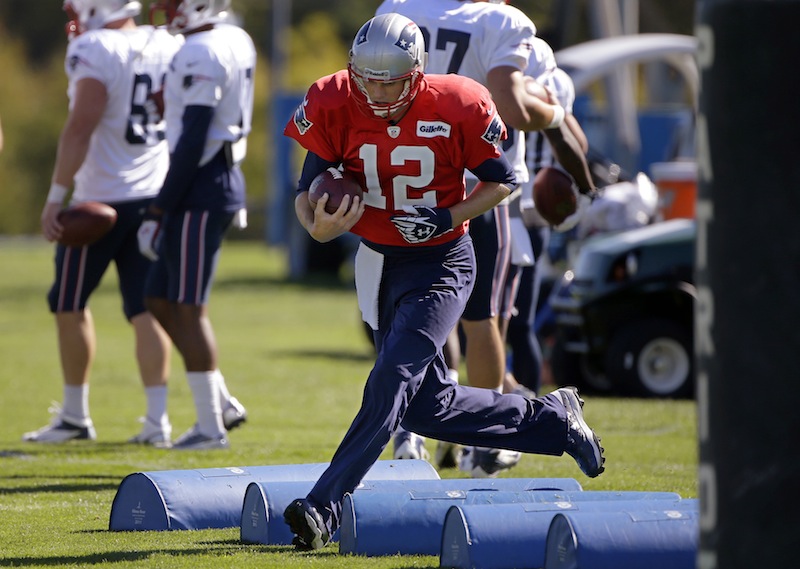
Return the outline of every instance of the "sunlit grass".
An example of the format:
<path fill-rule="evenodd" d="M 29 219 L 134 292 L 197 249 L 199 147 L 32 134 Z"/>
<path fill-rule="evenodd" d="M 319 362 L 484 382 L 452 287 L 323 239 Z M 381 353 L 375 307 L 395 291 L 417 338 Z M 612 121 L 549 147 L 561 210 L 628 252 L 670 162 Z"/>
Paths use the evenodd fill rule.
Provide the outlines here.
<path fill-rule="evenodd" d="M 111 502 L 121 479 L 131 472 L 232 466 L 328 462 L 359 405 L 363 383 L 372 363 L 372 353 L 363 331 L 351 285 L 333 280 L 287 282 L 283 253 L 258 243 L 226 242 L 210 308 L 220 348 L 220 363 L 232 392 L 248 407 L 249 423 L 231 434 L 232 449 L 224 452 L 176 453 L 126 445 L 124 441 L 138 430 L 145 403 L 135 368 L 131 331 L 122 317 L 113 270 L 91 302 L 99 338 L 90 398 L 91 412 L 98 434 L 97 442 L 47 446 L 22 443 L 21 435 L 48 422 L 48 405 L 62 396 L 54 327 L 44 299 L 52 276 L 52 249 L 40 239 L 0 241 L 0 382 L 0 566 L 87 567 L 109 563 L 116 567 L 173 567 L 197 569 L 227 567 L 289 567 L 380 568 L 439 567 L 437 557 L 366 558 L 339 556 L 335 544 L 315 554 L 297 554 L 289 547 L 241 545 L 238 529 L 132 533 L 107 531 Z M 696 497 L 695 407 L 692 401 L 655 401 L 586 397 L 586 418 L 604 440 L 608 471 L 596 479 L 585 479 L 570 458 L 526 455 L 506 477 L 576 477 L 586 490 L 628 490 L 675 491 L 686 497 Z M 175 352 L 169 402 L 172 424 L 178 433 L 194 422 L 194 409 L 179 358 Z M 463 477 L 457 471 L 442 471 L 442 477 Z"/>

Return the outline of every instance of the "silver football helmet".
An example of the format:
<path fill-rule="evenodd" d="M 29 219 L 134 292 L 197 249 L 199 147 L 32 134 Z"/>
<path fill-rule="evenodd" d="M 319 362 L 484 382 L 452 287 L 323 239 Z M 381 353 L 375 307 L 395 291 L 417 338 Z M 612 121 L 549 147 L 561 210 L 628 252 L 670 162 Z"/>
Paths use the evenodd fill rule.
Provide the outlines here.
<path fill-rule="evenodd" d="M 143 5 L 138 1 L 116 0 L 64 0 L 63 7 L 70 20 L 67 25 L 67 32 L 69 37 L 74 37 L 86 31 L 101 28 L 113 21 L 135 17 L 140 14 Z"/>
<path fill-rule="evenodd" d="M 413 21 L 397 13 L 388 13 L 373 18 L 364 24 L 356 35 L 349 53 L 348 71 L 352 82 L 355 87 L 354 93 L 358 102 L 376 117 L 390 119 L 409 105 L 418 92 L 423 78 L 426 56 L 424 41 L 421 31 Z M 405 80 L 404 89 L 396 101 L 389 103 L 376 103 L 370 99 L 364 84 L 369 81 L 392 82 Z"/>
<path fill-rule="evenodd" d="M 224 22 L 228 17 L 228 10 L 230 6 L 231 0 L 157 0 L 150 6 L 150 21 L 154 24 L 154 15 L 159 12 L 163 12 L 166 20 L 167 29 L 174 34 L 189 32 L 206 25 Z"/>

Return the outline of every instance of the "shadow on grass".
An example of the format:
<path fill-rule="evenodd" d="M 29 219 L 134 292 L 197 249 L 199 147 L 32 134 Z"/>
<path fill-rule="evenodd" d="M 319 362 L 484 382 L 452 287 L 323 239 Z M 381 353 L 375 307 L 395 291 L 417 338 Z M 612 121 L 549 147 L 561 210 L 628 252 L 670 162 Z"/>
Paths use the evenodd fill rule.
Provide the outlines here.
<path fill-rule="evenodd" d="M 367 362 L 371 362 L 375 360 L 375 353 L 368 351 L 363 351 L 355 352 L 332 349 L 312 349 L 302 348 L 295 350 L 286 350 L 271 352 L 270 357 L 302 358 L 326 360 Z"/>
<path fill-rule="evenodd" d="M 146 561 L 155 555 L 166 555 L 172 558 L 194 556 L 200 555 L 206 557 L 213 555 L 227 556 L 240 552 L 244 549 L 250 550 L 254 549 L 267 554 L 272 553 L 276 554 L 318 558 L 338 558 L 339 554 L 333 547 L 324 551 L 304 553 L 297 553 L 292 546 L 245 546 L 236 540 L 226 540 L 217 542 L 200 542 L 207 547 L 198 547 L 187 549 L 170 549 L 166 548 L 134 551 L 109 551 L 79 556 L 48 556 L 12 557 L 0 558 L 0 567 L 28 567 L 105 565 L 116 562 L 137 562 Z M 409 565 L 408 568 L 423 569 L 434 569 L 434 565 L 427 566 Z M 95 533 L 108 533 L 99 531 Z"/>
<path fill-rule="evenodd" d="M 58 477 L 59 481 L 45 484 L 28 484 L 5 488 L 0 487 L 0 496 L 6 495 L 33 493 L 95 492 L 118 489 L 121 477 L 114 475 L 63 475 Z M 17 481 L 42 480 L 43 476 L 35 475 L 12 475 L 3 477 L 3 481 L 13 484 Z"/>

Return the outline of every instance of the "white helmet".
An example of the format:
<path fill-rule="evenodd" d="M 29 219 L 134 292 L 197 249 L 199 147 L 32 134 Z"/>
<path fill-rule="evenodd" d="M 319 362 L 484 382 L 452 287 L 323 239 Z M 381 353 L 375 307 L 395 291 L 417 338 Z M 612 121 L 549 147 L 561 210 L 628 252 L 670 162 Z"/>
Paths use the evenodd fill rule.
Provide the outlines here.
<path fill-rule="evenodd" d="M 111 22 L 134 17 L 140 14 L 143 5 L 138 1 L 116 0 L 64 0 L 63 8 L 67 13 L 70 20 L 67 25 L 68 36 L 73 37 L 89 30 L 99 29 Z"/>
<path fill-rule="evenodd" d="M 356 88 L 354 92 L 359 103 L 380 118 L 390 118 L 409 105 L 419 90 L 422 80 L 426 57 L 423 35 L 417 25 L 411 20 L 399 14 L 387 13 L 373 18 L 364 24 L 355 36 L 349 55 L 348 73 Z M 396 101 L 391 103 L 377 103 L 370 100 L 365 87 L 365 81 L 397 82 L 401 80 L 406 80 L 405 87 Z"/>
<path fill-rule="evenodd" d="M 153 24 L 154 14 L 161 11 L 165 14 L 167 29 L 174 34 L 189 32 L 206 25 L 219 23 L 227 20 L 231 0 L 157 0 L 150 6 L 150 19 Z"/>

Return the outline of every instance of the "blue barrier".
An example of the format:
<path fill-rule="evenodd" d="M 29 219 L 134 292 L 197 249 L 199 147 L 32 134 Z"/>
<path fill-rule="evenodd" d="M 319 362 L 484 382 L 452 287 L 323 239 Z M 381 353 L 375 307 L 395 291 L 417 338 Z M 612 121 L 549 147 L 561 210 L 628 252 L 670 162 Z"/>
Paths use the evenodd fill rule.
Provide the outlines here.
<path fill-rule="evenodd" d="M 296 498 L 306 496 L 313 486 L 314 482 L 308 481 L 296 482 L 254 482 L 249 484 L 245 492 L 242 508 L 240 539 L 245 544 L 284 545 L 291 543 L 293 535 L 283 520 L 283 512 L 290 502 Z M 429 491 L 434 486 L 444 483 L 446 487 L 451 487 L 450 483 L 440 480 L 364 480 L 354 492 L 360 495 L 367 492 L 405 492 L 424 487 Z M 332 541 L 339 541 L 339 534 L 337 530 L 332 537 Z"/>
<path fill-rule="evenodd" d="M 445 518 L 441 541 L 440 566 L 453 568 L 512 569 L 519 567 L 544 567 L 545 547 L 550 524 L 555 515 L 562 513 L 581 515 L 586 512 L 671 511 L 698 511 L 697 500 L 682 500 L 678 494 L 667 492 L 582 492 L 551 502 L 454 506 L 449 509 Z"/>
<path fill-rule="evenodd" d="M 698 545 L 699 511 L 670 510 L 665 511 L 598 512 L 579 514 L 557 514 L 552 520 L 546 540 L 544 569 L 617 569 L 621 568 L 668 569 L 695 569 Z"/>
<path fill-rule="evenodd" d="M 581 486 L 575 479 L 565 478 L 520 479 L 506 478 L 502 479 L 454 479 L 416 482 L 409 490 L 401 492 L 359 491 L 344 497 L 340 536 L 340 553 L 350 553 L 371 556 L 405 554 L 439 555 L 442 527 L 447 510 L 453 505 L 551 500 L 568 492 L 581 492 Z"/>
<path fill-rule="evenodd" d="M 123 479 L 113 500 L 108 528 L 113 531 L 154 530 L 181 530 L 235 527 L 241 523 L 242 503 L 246 488 L 251 482 L 272 481 L 316 481 L 329 463 L 233 467 L 190 470 L 157 471 L 133 473 Z M 438 473 L 428 462 L 421 460 L 377 461 L 366 475 L 365 480 L 386 479 L 438 479 Z"/>

